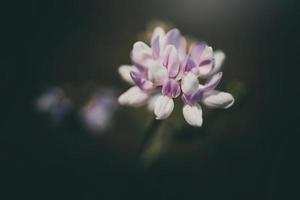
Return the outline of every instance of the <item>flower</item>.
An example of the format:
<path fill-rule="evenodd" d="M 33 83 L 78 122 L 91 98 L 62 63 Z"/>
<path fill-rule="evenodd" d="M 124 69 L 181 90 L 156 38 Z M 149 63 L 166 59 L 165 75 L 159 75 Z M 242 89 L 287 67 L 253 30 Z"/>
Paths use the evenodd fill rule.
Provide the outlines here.
<path fill-rule="evenodd" d="M 214 90 L 220 81 L 222 76 L 220 70 L 222 63 L 225 58 L 225 54 L 221 51 L 215 51 L 205 43 L 193 43 L 188 53 L 187 50 L 187 42 L 178 29 L 172 29 L 166 33 L 161 27 L 156 27 L 153 33 L 150 46 L 140 41 L 134 44 L 131 54 L 131 58 L 133 65 L 123 65 L 119 67 L 119 73 L 123 79 L 133 85 L 133 86 L 121 95 L 118 100 L 120 104 L 129 106 L 138 107 L 148 104 L 148 108 L 153 111 L 157 119 L 165 119 L 169 117 L 174 108 L 174 99 L 181 96 L 184 103 L 183 112 L 183 116 L 188 123 L 193 126 L 202 126 L 202 111 L 198 101 L 209 107 L 219 107 L 228 108 L 233 104 L 234 98 L 229 93 L 221 92 Z M 203 85 L 199 83 L 199 78 L 209 80 Z"/>
<path fill-rule="evenodd" d="M 69 98 L 67 98 L 63 89 L 58 87 L 53 87 L 55 88 L 51 88 L 41 95 L 36 101 L 36 107 L 38 111 L 42 112 L 47 113 L 51 116 L 53 120 L 58 121 L 62 119 L 71 109 L 72 108 L 72 104 Z"/>
<path fill-rule="evenodd" d="M 86 127 L 91 131 L 95 133 L 97 132 L 105 131 L 110 125 L 112 121 L 113 115 L 117 108 L 117 104 L 115 95 L 113 90 L 109 88 L 101 88 L 96 92 L 81 110 L 80 114 L 83 122 Z"/>

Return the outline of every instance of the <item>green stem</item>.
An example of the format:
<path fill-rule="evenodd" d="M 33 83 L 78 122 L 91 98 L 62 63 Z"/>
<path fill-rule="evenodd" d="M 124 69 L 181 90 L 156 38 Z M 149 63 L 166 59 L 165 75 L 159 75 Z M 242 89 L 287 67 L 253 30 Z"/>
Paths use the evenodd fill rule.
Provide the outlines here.
<path fill-rule="evenodd" d="M 142 154 L 147 148 L 148 146 L 151 142 L 151 141 L 154 137 L 156 133 L 160 127 L 160 126 L 162 123 L 162 121 L 160 120 L 153 119 L 148 127 L 145 131 L 143 135 L 143 137 L 140 148 L 139 152 Z"/>

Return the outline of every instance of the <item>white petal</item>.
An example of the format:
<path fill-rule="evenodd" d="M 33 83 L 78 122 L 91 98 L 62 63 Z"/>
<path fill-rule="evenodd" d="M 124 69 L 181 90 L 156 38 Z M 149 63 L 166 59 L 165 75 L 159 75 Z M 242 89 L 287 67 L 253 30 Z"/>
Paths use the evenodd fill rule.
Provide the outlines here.
<path fill-rule="evenodd" d="M 130 71 L 134 69 L 133 66 L 129 65 L 121 65 L 118 70 L 118 71 L 120 75 L 123 79 L 124 80 L 129 83 L 131 84 L 135 84 L 134 83 L 130 75 Z"/>
<path fill-rule="evenodd" d="M 156 119 L 165 119 L 169 117 L 169 116 L 172 112 L 174 108 L 174 103 L 173 99 L 167 96 L 164 96 L 162 95 L 158 97 L 155 103 L 154 114 L 156 115 Z"/>
<path fill-rule="evenodd" d="M 156 62 L 152 62 L 152 63 L 148 65 L 148 69 L 149 69 L 148 73 L 148 77 L 150 81 L 157 85 L 162 85 L 164 81 L 168 78 L 168 72 L 166 68 L 161 65 L 160 65 Z"/>
<path fill-rule="evenodd" d="M 194 73 L 190 72 L 185 75 L 183 75 L 181 83 L 181 86 L 183 93 L 189 95 L 193 93 L 197 90 L 198 90 L 199 84 L 198 78 L 197 77 Z"/>
<path fill-rule="evenodd" d="M 214 52 L 214 58 L 215 62 L 214 60 L 215 64 L 214 68 L 211 73 L 211 74 L 215 74 L 215 73 L 219 72 L 225 59 L 225 57 L 226 57 L 224 52 L 220 50 L 218 50 Z"/>
<path fill-rule="evenodd" d="M 215 90 L 213 92 L 206 97 L 202 98 L 204 99 L 202 100 L 205 105 L 212 108 L 229 108 L 234 102 L 234 98 L 231 94 L 224 92 L 222 92 Z"/>
<path fill-rule="evenodd" d="M 183 115 L 188 124 L 192 125 L 193 126 L 201 127 L 203 122 L 202 115 L 202 110 L 200 105 L 198 104 L 196 104 L 192 106 L 188 105 L 185 105 L 183 108 Z"/>
<path fill-rule="evenodd" d="M 154 112 L 155 105 L 156 101 L 158 98 L 158 97 L 162 96 L 160 94 L 157 94 L 153 95 L 149 98 L 147 107 L 149 111 Z"/>
<path fill-rule="evenodd" d="M 118 101 L 121 105 L 125 105 L 129 106 L 138 107 L 144 105 L 148 99 L 149 95 L 141 90 L 136 86 L 134 86 L 129 89 L 121 95 L 119 96 Z"/>
<path fill-rule="evenodd" d="M 208 60 L 212 59 L 213 57 L 213 51 L 212 47 L 208 46 L 204 49 L 204 50 L 202 54 L 201 55 L 201 61 Z"/>
<path fill-rule="evenodd" d="M 133 46 L 132 52 L 131 54 L 133 61 L 139 64 L 143 64 L 144 61 L 148 59 L 152 58 L 152 49 L 146 44 L 144 42 L 138 41 Z"/>
<path fill-rule="evenodd" d="M 198 76 L 202 78 L 205 78 L 212 72 L 213 68 L 213 63 L 211 63 L 198 67 Z"/>
<path fill-rule="evenodd" d="M 200 67 L 196 67 L 191 70 L 191 72 L 195 74 L 197 77 L 204 78 L 208 78 L 209 75 L 212 74 L 213 68 L 213 63 L 209 63 L 209 64 L 204 65 Z"/>

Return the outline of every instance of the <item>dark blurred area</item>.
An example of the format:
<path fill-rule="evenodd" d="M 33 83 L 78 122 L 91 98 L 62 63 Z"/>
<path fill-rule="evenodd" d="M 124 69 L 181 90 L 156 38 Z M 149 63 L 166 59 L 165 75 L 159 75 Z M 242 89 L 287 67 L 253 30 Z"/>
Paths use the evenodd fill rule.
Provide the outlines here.
<path fill-rule="evenodd" d="M 4 6 L 2 36 L 3 59 L 1 59 L 2 122 L 0 133 L 1 199 L 131 199 L 295 199 L 299 185 L 299 153 L 296 100 L 299 94 L 297 74 L 299 48 L 299 3 L 281 0 L 244 0 L 154 0 L 148 1 L 102 0 L 86 1 L 82 0 L 66 1 L 27 1 L 11 2 Z M 151 20 L 162 20 L 173 24 L 184 34 L 206 41 L 216 49 L 222 49 L 227 55 L 223 70 L 222 89 L 226 90 L 231 83 L 242 82 L 246 92 L 233 107 L 225 111 L 221 110 L 204 117 L 205 125 L 201 130 L 187 126 L 175 127 L 167 150 L 147 172 L 140 173 L 136 168 L 137 150 L 143 131 L 153 116 L 144 109 L 120 108 L 115 112 L 113 124 L 102 134 L 90 134 L 80 121 L 80 117 L 75 108 L 83 107 L 98 87 L 112 87 L 119 94 L 130 86 L 119 78 L 117 70 L 120 65 L 130 63 L 129 55 L 132 45 Z M 37 98 L 48 88 L 57 86 L 64 88 L 68 97 L 72 100 L 73 106 L 60 123 L 53 122 L 47 115 L 37 112 L 34 105 Z M 172 125 L 172 118 L 166 122 Z"/>

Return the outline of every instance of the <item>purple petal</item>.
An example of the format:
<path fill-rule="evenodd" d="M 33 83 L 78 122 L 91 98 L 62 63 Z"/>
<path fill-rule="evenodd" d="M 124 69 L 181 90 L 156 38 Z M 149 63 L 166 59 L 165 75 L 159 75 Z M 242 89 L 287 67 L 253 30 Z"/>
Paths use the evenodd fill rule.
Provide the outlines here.
<path fill-rule="evenodd" d="M 180 66 L 178 74 L 176 77 L 176 80 L 181 80 L 183 75 L 184 75 L 185 72 L 187 72 L 191 71 L 194 67 L 195 69 L 196 65 L 194 61 L 189 57 L 187 57 L 184 62 L 181 63 Z"/>
<path fill-rule="evenodd" d="M 184 94 L 181 96 L 181 98 L 184 104 L 186 104 L 192 106 L 196 104 L 198 104 L 196 103 L 200 100 L 197 100 L 195 94 L 196 96 L 197 94 L 197 98 L 202 99 L 203 97 L 203 92 L 199 91 L 200 92 L 193 94 L 195 95 L 190 95 Z"/>
<path fill-rule="evenodd" d="M 141 72 L 145 72 L 146 70 L 146 66 L 142 65 L 138 63 L 133 62 L 134 66 Z"/>
<path fill-rule="evenodd" d="M 130 75 L 135 84 L 142 90 L 146 91 L 150 91 L 154 89 L 154 87 L 153 83 L 149 81 L 145 78 L 144 77 L 142 73 L 134 71 L 132 71 L 131 70 Z"/>
<path fill-rule="evenodd" d="M 190 54 L 192 58 L 193 58 L 196 63 L 196 65 L 199 65 L 201 61 L 201 57 L 204 51 L 207 46 L 207 44 L 205 43 L 200 43 L 192 46 Z"/>
<path fill-rule="evenodd" d="M 182 42 L 182 37 L 180 31 L 177 29 L 173 29 L 169 31 L 168 32 L 166 35 L 166 46 L 169 45 L 173 45 L 177 48 L 175 49 L 179 49 L 179 48 Z"/>
<path fill-rule="evenodd" d="M 179 30 L 177 29 L 172 29 L 166 34 L 165 41 L 165 46 L 164 44 L 163 48 L 169 45 L 172 45 L 177 49 L 180 59 L 183 60 L 186 54 L 187 41 L 186 40 L 181 34 Z"/>
<path fill-rule="evenodd" d="M 187 99 L 192 103 L 193 103 L 200 101 L 204 96 L 204 95 L 209 93 L 216 88 L 220 81 L 222 76 L 222 72 L 218 72 L 220 73 L 215 74 L 204 86 L 199 89 L 189 97 Z"/>
<path fill-rule="evenodd" d="M 152 35 L 151 42 L 152 44 L 155 38 L 156 39 L 157 36 L 161 37 L 160 38 L 160 43 L 162 43 L 165 36 L 165 32 L 163 28 L 158 26 L 158 27 L 155 28 Z"/>
<path fill-rule="evenodd" d="M 203 97 L 205 90 L 206 89 L 202 88 L 200 89 L 196 92 L 190 96 L 188 98 L 189 101 L 193 104 L 201 100 Z"/>
<path fill-rule="evenodd" d="M 204 43 L 193 44 L 190 53 L 191 57 L 199 68 L 200 69 L 193 69 L 194 73 L 201 77 L 205 77 L 212 71 L 214 63 L 214 58 L 213 51 L 212 47 L 211 47 Z"/>
<path fill-rule="evenodd" d="M 140 73 L 133 71 L 131 71 L 130 74 L 131 77 L 135 83 L 139 88 L 142 88 L 143 83 L 144 85 L 144 80 L 145 80 L 141 75 Z"/>
<path fill-rule="evenodd" d="M 185 64 L 185 71 L 188 71 L 186 72 L 191 71 L 195 66 L 196 68 L 196 65 L 194 61 L 189 57 L 188 57 Z"/>
<path fill-rule="evenodd" d="M 164 52 L 163 59 L 163 64 L 168 70 L 169 76 L 171 77 L 175 77 L 178 73 L 180 64 L 179 59 L 176 48 L 174 46 L 170 45 L 168 45 L 165 50 Z"/>
<path fill-rule="evenodd" d="M 151 46 L 152 48 L 152 55 L 154 59 L 158 59 L 160 54 L 160 41 L 159 43 L 160 39 L 160 36 L 157 36 L 152 42 Z"/>
<path fill-rule="evenodd" d="M 162 94 L 170 97 L 175 98 L 179 96 L 180 94 L 180 86 L 178 82 L 172 79 L 170 79 L 166 81 L 163 85 L 162 90 Z"/>
<path fill-rule="evenodd" d="M 201 61 L 201 64 L 200 62 L 199 67 L 207 65 L 212 63 L 213 60 L 212 59 L 209 59 Z"/>
<path fill-rule="evenodd" d="M 205 91 L 210 91 L 215 89 L 219 83 L 222 77 L 222 72 L 220 72 L 212 76 L 210 80 L 204 85 Z"/>

